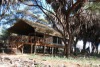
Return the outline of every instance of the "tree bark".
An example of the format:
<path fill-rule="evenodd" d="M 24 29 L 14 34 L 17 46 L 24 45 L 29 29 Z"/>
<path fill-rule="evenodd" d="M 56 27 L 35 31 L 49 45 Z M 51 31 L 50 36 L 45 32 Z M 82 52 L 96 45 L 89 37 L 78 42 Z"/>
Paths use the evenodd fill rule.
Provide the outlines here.
<path fill-rule="evenodd" d="M 91 52 L 92 56 L 94 54 L 95 46 L 93 42 L 92 45 L 92 54 Z"/>
<path fill-rule="evenodd" d="M 84 38 L 83 43 L 83 48 L 82 52 L 84 55 L 86 51 L 85 50 L 86 44 L 86 40 Z"/>
<path fill-rule="evenodd" d="M 76 56 L 76 45 L 78 41 L 78 37 L 77 37 L 75 42 L 74 43 L 74 53 Z"/>
<path fill-rule="evenodd" d="M 68 58 L 71 54 L 71 49 L 72 39 L 72 35 L 70 33 L 68 43 L 67 45 L 67 41 L 63 42 L 65 43 L 65 56 Z"/>

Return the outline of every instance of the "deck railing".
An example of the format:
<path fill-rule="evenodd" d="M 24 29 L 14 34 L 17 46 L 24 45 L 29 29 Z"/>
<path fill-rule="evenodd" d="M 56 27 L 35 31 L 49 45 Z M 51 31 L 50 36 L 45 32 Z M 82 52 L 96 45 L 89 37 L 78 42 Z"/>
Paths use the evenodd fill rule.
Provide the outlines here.
<path fill-rule="evenodd" d="M 52 46 L 50 47 L 55 46 L 53 47 L 58 46 L 64 47 L 60 44 L 54 43 L 53 42 L 51 38 L 49 39 L 50 38 L 45 38 L 45 39 L 41 37 L 31 36 L 10 36 L 9 39 L 9 45 L 12 49 L 14 47 L 19 48 L 25 44 L 31 44 L 36 43 L 33 45 L 37 45 L 38 47 L 38 45 L 43 46 Z"/>

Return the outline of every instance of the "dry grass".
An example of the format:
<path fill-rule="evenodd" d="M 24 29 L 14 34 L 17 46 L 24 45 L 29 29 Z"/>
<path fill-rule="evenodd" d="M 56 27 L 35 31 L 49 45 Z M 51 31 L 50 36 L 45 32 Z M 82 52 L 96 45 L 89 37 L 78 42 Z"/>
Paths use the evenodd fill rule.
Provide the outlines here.
<path fill-rule="evenodd" d="M 38 60 L 40 61 L 38 62 L 44 62 L 44 60 L 46 64 L 49 64 L 54 66 L 52 67 L 57 67 L 53 65 L 66 65 L 67 67 L 100 67 L 100 58 L 94 57 L 84 58 L 86 57 L 79 57 L 75 58 L 71 57 L 67 58 L 55 56 L 56 57 L 50 56 L 36 55 L 33 54 L 29 56 L 29 58 L 33 59 L 31 58 Z M 75 66 L 73 66 L 73 65 L 74 65 Z"/>
<path fill-rule="evenodd" d="M 39 63 L 35 66 L 38 67 L 100 67 L 100 58 L 96 57 L 88 57 L 90 58 L 86 57 L 88 58 L 82 57 L 69 57 L 69 58 L 54 56 L 56 57 L 53 56 L 40 54 L 36 55 L 33 54 L 29 55 L 31 54 L 26 54 L 14 55 L 10 55 L 6 54 L 8 55 L 4 54 L 1 54 L 1 57 L 17 58 L 19 58 L 24 61 L 28 60 L 32 60 L 32 62 L 36 61 L 36 63 Z M 51 66 L 48 66 L 49 65 Z"/>

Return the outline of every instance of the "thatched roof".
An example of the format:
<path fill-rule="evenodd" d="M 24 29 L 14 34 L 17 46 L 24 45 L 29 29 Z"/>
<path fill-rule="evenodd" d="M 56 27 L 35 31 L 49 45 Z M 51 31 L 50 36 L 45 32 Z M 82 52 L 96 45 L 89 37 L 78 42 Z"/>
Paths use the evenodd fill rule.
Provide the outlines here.
<path fill-rule="evenodd" d="M 20 34 L 23 35 L 28 35 L 28 34 L 36 32 L 36 33 L 47 34 L 53 36 L 62 37 L 61 34 L 52 28 L 42 24 L 35 22 L 35 23 L 27 20 L 19 19 L 13 26 L 8 29 L 9 32 L 14 33 Z"/>

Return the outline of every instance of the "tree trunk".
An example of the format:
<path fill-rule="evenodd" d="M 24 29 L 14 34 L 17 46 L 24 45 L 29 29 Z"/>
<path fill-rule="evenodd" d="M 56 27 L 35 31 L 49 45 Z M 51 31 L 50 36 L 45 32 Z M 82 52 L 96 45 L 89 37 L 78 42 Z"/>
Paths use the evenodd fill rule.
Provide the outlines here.
<path fill-rule="evenodd" d="M 84 54 L 86 45 L 86 40 L 83 40 L 83 51 L 82 51 Z"/>
<path fill-rule="evenodd" d="M 96 45 L 96 54 L 98 54 L 98 45 Z"/>
<path fill-rule="evenodd" d="M 65 56 L 68 58 L 69 57 L 71 53 L 70 54 L 71 50 L 72 39 L 72 35 L 69 35 L 68 45 L 66 40 L 65 43 Z"/>
<path fill-rule="evenodd" d="M 86 41 L 84 39 L 83 44 L 83 50 L 85 50 L 86 45 Z"/>
<path fill-rule="evenodd" d="M 76 45 L 78 41 L 78 38 L 76 38 L 76 41 L 74 43 L 74 53 L 76 56 Z"/>
<path fill-rule="evenodd" d="M 98 40 L 95 42 L 96 50 L 96 54 L 98 54 L 99 50 L 98 52 L 99 41 Z"/>
<path fill-rule="evenodd" d="M 91 52 L 92 56 L 94 54 L 95 46 L 93 42 L 92 45 L 92 54 Z"/>
<path fill-rule="evenodd" d="M 68 44 L 66 44 L 65 49 L 65 56 L 68 57 L 70 56 L 70 45 Z"/>

